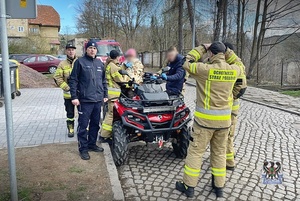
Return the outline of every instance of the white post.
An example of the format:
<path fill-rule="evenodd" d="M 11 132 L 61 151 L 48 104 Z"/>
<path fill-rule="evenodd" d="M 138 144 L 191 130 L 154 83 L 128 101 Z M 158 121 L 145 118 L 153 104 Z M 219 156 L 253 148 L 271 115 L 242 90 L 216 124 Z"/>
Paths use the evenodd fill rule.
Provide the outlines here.
<path fill-rule="evenodd" d="M 2 61 L 3 86 L 4 91 L 5 105 L 6 128 L 7 137 L 8 157 L 9 164 L 10 182 L 11 201 L 18 201 L 17 182 L 16 173 L 15 152 L 14 145 L 13 122 L 12 111 L 11 88 L 10 74 L 9 59 L 8 47 L 7 28 L 7 17 L 6 13 L 5 0 L 0 0 L 0 7 L 1 29 L 1 39 Z"/>

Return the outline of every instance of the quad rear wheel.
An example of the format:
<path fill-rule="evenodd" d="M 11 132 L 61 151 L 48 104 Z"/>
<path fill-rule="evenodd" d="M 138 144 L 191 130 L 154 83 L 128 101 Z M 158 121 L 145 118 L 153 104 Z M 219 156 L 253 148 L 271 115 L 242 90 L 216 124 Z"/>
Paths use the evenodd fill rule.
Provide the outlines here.
<path fill-rule="evenodd" d="M 111 149 L 113 158 L 114 161 L 116 166 L 120 166 L 124 164 L 126 161 L 128 157 L 128 140 L 126 130 L 123 126 L 121 121 L 116 121 L 113 123 L 112 136 L 112 145 Z"/>
<path fill-rule="evenodd" d="M 176 140 L 177 141 L 172 143 L 173 151 L 177 158 L 185 158 L 187 155 L 187 151 L 189 144 L 190 133 L 189 128 L 188 126 L 184 126 L 179 134 L 175 134 L 177 135 Z"/>

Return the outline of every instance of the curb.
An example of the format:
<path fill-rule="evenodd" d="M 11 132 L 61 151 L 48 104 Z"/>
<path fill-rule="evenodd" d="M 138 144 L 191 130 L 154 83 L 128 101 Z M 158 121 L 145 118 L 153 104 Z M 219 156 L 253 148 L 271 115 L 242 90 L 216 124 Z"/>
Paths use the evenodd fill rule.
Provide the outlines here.
<path fill-rule="evenodd" d="M 101 144 L 104 149 L 104 153 L 105 161 L 109 176 L 113 194 L 113 200 L 116 201 L 125 201 L 124 193 L 122 189 L 118 174 L 115 164 L 114 164 L 110 148 L 108 144 L 107 143 L 103 143 Z"/>
<path fill-rule="evenodd" d="M 300 112 L 293 111 L 288 109 L 286 109 L 276 106 L 268 104 L 263 102 L 253 100 L 246 98 L 243 97 L 239 98 L 245 101 L 251 102 L 257 104 L 271 108 L 283 111 L 289 113 L 300 116 Z M 188 83 L 188 85 L 196 87 L 196 84 L 190 82 L 186 82 L 187 85 Z"/>

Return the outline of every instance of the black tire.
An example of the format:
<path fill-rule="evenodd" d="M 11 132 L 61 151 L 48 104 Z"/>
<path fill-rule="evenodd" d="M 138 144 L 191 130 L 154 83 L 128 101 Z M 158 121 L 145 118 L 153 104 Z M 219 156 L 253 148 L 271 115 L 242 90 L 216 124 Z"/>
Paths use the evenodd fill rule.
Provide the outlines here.
<path fill-rule="evenodd" d="M 21 96 L 21 92 L 19 91 L 17 91 L 16 94 L 17 96 Z"/>
<path fill-rule="evenodd" d="M 127 160 L 128 156 L 128 140 L 126 130 L 123 126 L 121 121 L 117 121 L 113 123 L 112 136 L 112 143 L 111 148 L 113 159 L 115 163 L 116 166 L 120 166 L 124 164 Z"/>
<path fill-rule="evenodd" d="M 4 106 L 4 103 L 0 101 L 0 108 Z"/>
<path fill-rule="evenodd" d="M 175 144 L 174 142 L 172 143 L 173 151 L 177 158 L 185 158 L 187 155 L 187 150 L 189 145 L 190 133 L 189 128 L 190 127 L 186 126 L 182 128 L 180 134 L 177 134 L 178 137 L 176 138 L 177 142 Z"/>
<path fill-rule="evenodd" d="M 12 99 L 15 99 L 16 98 L 16 94 L 14 93 L 12 93 L 11 96 Z"/>

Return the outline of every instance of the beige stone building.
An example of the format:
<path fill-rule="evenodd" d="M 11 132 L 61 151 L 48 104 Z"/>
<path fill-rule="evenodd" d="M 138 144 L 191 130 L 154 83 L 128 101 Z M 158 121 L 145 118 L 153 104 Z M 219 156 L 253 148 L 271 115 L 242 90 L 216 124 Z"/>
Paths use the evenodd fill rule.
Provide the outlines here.
<path fill-rule="evenodd" d="M 8 19 L 8 37 L 10 40 L 27 39 L 32 43 L 33 50 L 37 48 L 42 48 L 46 52 L 56 53 L 59 48 L 60 43 L 59 41 L 60 21 L 60 17 L 58 13 L 52 6 L 42 5 L 37 5 L 37 19 Z"/>

